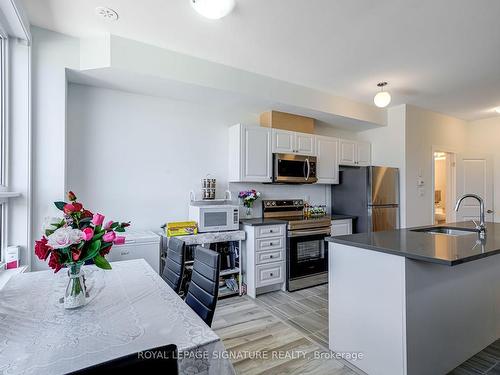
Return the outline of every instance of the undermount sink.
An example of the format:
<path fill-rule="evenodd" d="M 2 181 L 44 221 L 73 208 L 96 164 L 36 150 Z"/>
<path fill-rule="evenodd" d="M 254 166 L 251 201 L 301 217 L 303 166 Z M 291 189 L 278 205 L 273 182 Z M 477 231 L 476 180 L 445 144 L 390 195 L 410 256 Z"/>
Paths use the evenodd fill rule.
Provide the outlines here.
<path fill-rule="evenodd" d="M 422 228 L 413 230 L 411 231 L 417 232 L 421 232 L 433 234 L 440 234 L 452 236 L 461 236 L 470 235 L 474 233 L 478 233 L 478 231 L 474 229 L 470 228 L 465 228 L 445 227 L 429 227 L 425 228 Z"/>

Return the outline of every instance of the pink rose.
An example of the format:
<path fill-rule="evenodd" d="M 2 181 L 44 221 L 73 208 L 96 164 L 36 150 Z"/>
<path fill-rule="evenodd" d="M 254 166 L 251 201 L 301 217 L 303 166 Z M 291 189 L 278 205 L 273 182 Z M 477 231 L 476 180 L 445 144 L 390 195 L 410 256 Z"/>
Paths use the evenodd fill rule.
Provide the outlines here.
<path fill-rule="evenodd" d="M 113 242 L 115 240 L 116 236 L 115 232 L 111 231 L 104 234 L 103 239 L 104 242 Z"/>
<path fill-rule="evenodd" d="M 114 239 L 114 244 L 117 245 L 121 245 L 125 244 L 125 239 L 127 239 L 123 236 L 116 236 L 115 241 Z"/>
<path fill-rule="evenodd" d="M 84 229 L 83 230 L 83 239 L 86 241 L 88 241 L 92 239 L 94 235 L 94 230 L 92 228 L 88 227 Z"/>
<path fill-rule="evenodd" d="M 92 222 L 95 226 L 99 226 L 102 225 L 105 217 L 102 215 L 98 213 L 95 213 L 93 216 Z"/>
<path fill-rule="evenodd" d="M 104 228 L 105 230 L 109 230 L 111 227 L 113 223 L 113 221 L 109 221 L 105 224 Z"/>

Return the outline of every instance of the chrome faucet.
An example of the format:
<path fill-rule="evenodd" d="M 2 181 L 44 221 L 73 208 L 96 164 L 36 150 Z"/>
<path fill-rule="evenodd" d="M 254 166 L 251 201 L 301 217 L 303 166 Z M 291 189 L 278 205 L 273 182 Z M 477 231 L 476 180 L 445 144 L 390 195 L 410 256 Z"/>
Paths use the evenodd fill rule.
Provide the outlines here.
<path fill-rule="evenodd" d="M 476 230 L 484 235 L 486 232 L 485 218 L 484 203 L 483 199 L 479 196 L 475 194 L 465 194 L 458 200 L 455 207 L 455 211 L 458 212 L 460 206 L 463 200 L 467 198 L 472 198 L 476 199 L 479 203 L 480 209 L 480 223 L 478 224 L 473 220 L 472 220 L 476 226 Z"/>

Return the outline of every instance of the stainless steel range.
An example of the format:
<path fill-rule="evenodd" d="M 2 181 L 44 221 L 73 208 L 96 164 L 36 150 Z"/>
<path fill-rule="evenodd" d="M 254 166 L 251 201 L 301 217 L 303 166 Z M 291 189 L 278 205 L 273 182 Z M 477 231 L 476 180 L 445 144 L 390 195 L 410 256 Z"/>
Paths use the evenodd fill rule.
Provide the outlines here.
<path fill-rule="evenodd" d="M 331 219 L 329 216 L 315 217 L 304 217 L 304 201 L 298 199 L 294 200 L 263 200 L 263 214 L 264 218 L 271 218 L 280 219 L 288 221 L 287 230 L 287 280 L 286 285 L 288 291 L 292 291 L 326 283 L 328 282 L 328 245 L 324 238 L 331 234 Z"/>

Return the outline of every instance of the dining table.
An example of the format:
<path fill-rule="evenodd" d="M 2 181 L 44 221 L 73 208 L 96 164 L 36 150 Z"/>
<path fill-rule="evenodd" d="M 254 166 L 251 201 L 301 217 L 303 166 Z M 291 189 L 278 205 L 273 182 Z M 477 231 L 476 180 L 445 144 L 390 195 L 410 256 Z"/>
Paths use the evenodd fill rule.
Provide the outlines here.
<path fill-rule="evenodd" d="M 202 374 L 215 375 L 234 374 L 234 370 L 221 339 L 166 283 L 143 259 L 111 262 L 112 270 L 102 270 L 93 265 L 83 266 L 88 297 L 86 305 L 76 309 L 65 309 L 62 300 L 68 281 L 68 275 L 64 268 L 55 275 L 51 270 L 25 273 L 13 276 L 0 292 L 0 374 L 64 374 L 128 355 L 172 344 L 177 345 L 179 374 Z"/>

